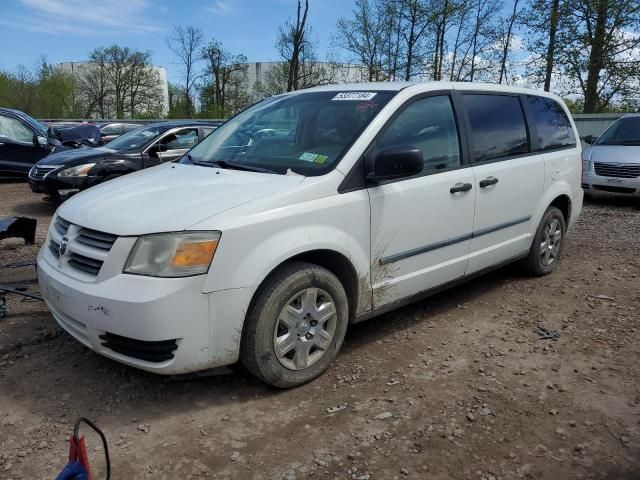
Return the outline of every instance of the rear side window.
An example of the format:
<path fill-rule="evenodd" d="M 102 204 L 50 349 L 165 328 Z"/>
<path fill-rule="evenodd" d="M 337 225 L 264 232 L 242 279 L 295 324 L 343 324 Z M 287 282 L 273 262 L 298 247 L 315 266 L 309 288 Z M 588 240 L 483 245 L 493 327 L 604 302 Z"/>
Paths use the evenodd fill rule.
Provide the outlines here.
<path fill-rule="evenodd" d="M 457 127 L 449 96 L 435 96 L 418 100 L 410 104 L 396 117 L 376 143 L 376 148 L 379 149 L 390 146 L 397 146 L 418 147 L 422 152 L 425 171 L 430 172 L 460 167 L 460 151 Z"/>
<path fill-rule="evenodd" d="M 534 96 L 527 96 L 527 101 L 536 126 L 539 148 L 542 150 L 576 146 L 576 142 L 570 122 L 560 104 L 549 98 Z"/>
<path fill-rule="evenodd" d="M 518 97 L 503 95 L 477 94 L 465 94 L 464 99 L 470 122 L 473 151 L 473 161 L 480 162 L 504 158 L 529 152 L 529 147 L 527 131 L 524 114 Z"/>

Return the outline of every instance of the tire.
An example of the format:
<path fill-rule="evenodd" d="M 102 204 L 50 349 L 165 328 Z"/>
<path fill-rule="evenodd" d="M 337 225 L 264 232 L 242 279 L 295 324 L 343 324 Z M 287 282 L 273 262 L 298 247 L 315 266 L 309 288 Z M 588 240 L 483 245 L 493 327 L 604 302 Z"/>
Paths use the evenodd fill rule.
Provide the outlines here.
<path fill-rule="evenodd" d="M 336 276 L 326 269 L 306 262 L 291 262 L 283 266 L 267 278 L 256 294 L 246 319 L 241 343 L 240 360 L 249 372 L 267 384 L 280 388 L 292 388 L 308 382 L 320 376 L 329 366 L 342 346 L 348 323 L 348 301 L 344 288 Z"/>
<path fill-rule="evenodd" d="M 542 276 L 550 274 L 556 269 L 561 257 L 566 230 L 566 225 L 564 216 L 560 210 L 556 207 L 550 206 L 546 211 L 542 218 L 535 235 L 528 256 L 522 261 L 526 271 L 531 274 L 537 276 Z"/>

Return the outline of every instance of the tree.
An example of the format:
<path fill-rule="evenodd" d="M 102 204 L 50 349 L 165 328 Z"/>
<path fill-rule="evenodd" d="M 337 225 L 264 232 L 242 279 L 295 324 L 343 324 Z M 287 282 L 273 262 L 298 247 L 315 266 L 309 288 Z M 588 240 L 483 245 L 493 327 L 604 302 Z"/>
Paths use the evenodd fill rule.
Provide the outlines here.
<path fill-rule="evenodd" d="M 431 19 L 427 5 L 421 0 L 401 0 L 400 7 L 398 11 L 402 22 L 402 29 L 405 45 L 405 74 L 404 79 L 409 81 L 415 73 L 414 69 L 417 65 L 421 71 L 426 58 L 426 54 L 421 45 L 426 32 L 427 28 L 431 26 L 430 21 Z"/>
<path fill-rule="evenodd" d="M 199 77 L 197 70 L 197 63 L 201 60 L 200 51 L 204 41 L 204 37 L 202 31 L 198 28 L 191 26 L 184 28 L 180 26 L 176 26 L 171 34 L 166 40 L 167 45 L 171 51 L 175 54 L 182 69 L 182 74 L 184 81 L 184 87 L 185 103 L 187 116 L 193 116 L 193 104 L 192 93 L 195 85 Z"/>
<path fill-rule="evenodd" d="M 562 37 L 567 27 L 566 0 L 530 0 L 522 17 L 523 23 L 527 30 L 526 40 L 531 59 L 527 68 L 529 76 L 536 83 L 541 83 L 545 91 L 550 91 L 555 67 L 557 63 L 558 39 Z"/>
<path fill-rule="evenodd" d="M 456 16 L 461 12 L 464 7 L 464 2 L 458 2 L 455 0 L 436 0 L 431 4 L 434 11 L 433 19 L 432 21 L 435 27 L 435 48 L 432 67 L 434 80 L 442 80 L 443 76 L 443 66 L 444 60 L 448 53 L 446 50 L 447 45 L 446 40 L 448 32 L 452 26 Z"/>
<path fill-rule="evenodd" d="M 307 24 L 308 18 L 308 0 L 302 6 L 302 0 L 297 1 L 297 12 L 295 24 L 290 20 L 280 27 L 277 41 L 275 45 L 283 64 L 279 67 L 270 69 L 268 82 L 274 88 L 284 80 L 280 77 L 285 74 L 285 91 L 292 91 L 330 83 L 330 79 L 326 76 L 326 70 L 318 60 L 313 44 L 310 38 L 312 30 Z"/>
<path fill-rule="evenodd" d="M 211 112 L 215 116 L 223 118 L 234 113 L 248 102 L 248 94 L 239 99 L 239 95 L 243 92 L 242 87 L 246 81 L 248 67 L 246 55 L 241 54 L 235 55 L 225 50 L 220 42 L 213 40 L 201 50 L 201 55 L 206 64 L 206 74 L 210 81 L 203 89 L 207 102 L 206 111 Z"/>
<path fill-rule="evenodd" d="M 128 73 L 129 77 L 128 82 L 128 106 L 130 118 L 136 118 L 142 111 L 146 117 L 150 116 L 157 118 L 163 114 L 164 104 L 163 92 L 160 87 L 160 80 L 158 72 L 153 67 L 151 61 L 151 51 L 134 51 L 128 59 L 129 65 Z"/>
<path fill-rule="evenodd" d="M 502 84 L 503 78 L 506 77 L 506 68 L 508 56 L 510 49 L 514 24 L 516 23 L 518 16 L 518 8 L 519 0 L 514 0 L 513 5 L 513 9 L 511 14 L 506 23 L 506 31 L 502 39 L 503 47 L 500 66 L 500 70 L 499 81 L 498 83 Z"/>
<path fill-rule="evenodd" d="M 496 46 L 498 37 L 496 33 L 496 23 L 501 4 L 496 0 L 476 0 L 472 2 L 462 2 L 463 6 L 459 8 L 455 24 L 456 28 L 456 34 L 450 69 L 450 79 L 454 81 L 497 80 L 495 73 L 497 69 L 495 57 L 497 53 Z"/>
<path fill-rule="evenodd" d="M 388 72 L 384 72 L 383 65 L 385 64 L 384 57 L 385 50 L 395 52 L 395 48 L 388 46 L 384 48 L 383 26 L 386 23 L 380 12 L 378 6 L 373 4 L 371 0 L 356 0 L 352 19 L 346 18 L 339 18 L 337 25 L 337 32 L 334 43 L 349 52 L 354 60 L 362 65 L 367 71 L 369 81 L 379 81 L 388 79 Z"/>
<path fill-rule="evenodd" d="M 614 100 L 619 100 L 639 94 L 640 59 L 637 52 L 640 47 L 640 35 L 634 32 L 640 31 L 640 3 L 623 0 L 568 0 L 567 31 L 558 47 L 559 58 L 564 65 L 563 74 L 570 82 L 578 87 L 584 96 L 584 113 L 592 113 L 606 110 Z"/>
<path fill-rule="evenodd" d="M 301 0 L 297 0 L 297 12 L 295 25 L 289 21 L 284 26 L 280 27 L 279 40 L 277 45 L 281 56 L 288 64 L 287 92 L 298 89 L 301 72 L 301 62 L 305 52 L 305 48 L 311 48 L 308 43 L 306 25 L 309 6 L 308 0 L 305 0 L 303 12 L 301 16 L 302 8 Z"/>
<path fill-rule="evenodd" d="M 95 110 L 101 118 L 107 118 L 111 117 L 112 89 L 109 79 L 108 68 L 108 56 L 104 47 L 100 47 L 90 51 L 88 64 L 71 64 L 71 73 L 77 80 L 79 93 L 84 97 L 85 101 L 86 109 L 83 115 L 86 118 L 90 118 Z"/>

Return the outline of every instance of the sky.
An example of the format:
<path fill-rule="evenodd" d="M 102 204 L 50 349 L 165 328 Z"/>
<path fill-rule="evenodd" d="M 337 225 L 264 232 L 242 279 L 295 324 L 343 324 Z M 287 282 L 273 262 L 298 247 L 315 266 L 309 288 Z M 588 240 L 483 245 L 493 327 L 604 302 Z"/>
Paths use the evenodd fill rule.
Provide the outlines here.
<path fill-rule="evenodd" d="M 43 54 L 50 63 L 87 60 L 89 51 L 96 47 L 116 44 L 142 50 L 152 50 L 154 64 L 166 67 L 170 82 L 179 80 L 179 69 L 164 40 L 176 25 L 201 27 L 207 41 L 214 38 L 222 43 L 230 52 L 246 54 L 249 62 L 278 60 L 275 45 L 279 25 L 296 15 L 296 0 L 0 0 L 0 69 L 14 71 L 21 64 L 31 68 Z M 338 17 L 350 16 L 354 1 L 350 0 L 310 0 L 309 21 L 318 54 L 323 58 L 328 51 Z"/>

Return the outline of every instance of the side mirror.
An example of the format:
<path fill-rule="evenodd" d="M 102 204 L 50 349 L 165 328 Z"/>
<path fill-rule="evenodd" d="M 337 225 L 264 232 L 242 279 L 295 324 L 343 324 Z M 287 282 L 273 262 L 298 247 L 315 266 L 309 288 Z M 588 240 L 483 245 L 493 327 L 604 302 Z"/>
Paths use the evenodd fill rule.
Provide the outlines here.
<path fill-rule="evenodd" d="M 586 135 L 583 140 L 588 144 L 593 144 L 597 141 L 598 137 L 591 135 Z"/>
<path fill-rule="evenodd" d="M 398 179 L 412 176 L 420 173 L 423 169 L 423 158 L 421 150 L 418 147 L 392 146 L 374 153 L 372 157 L 365 159 L 366 173 L 367 180 L 376 183 L 386 180 Z"/>
<path fill-rule="evenodd" d="M 46 148 L 48 141 L 47 137 L 45 137 L 34 134 L 33 138 L 33 142 L 36 147 L 42 148 Z"/>

